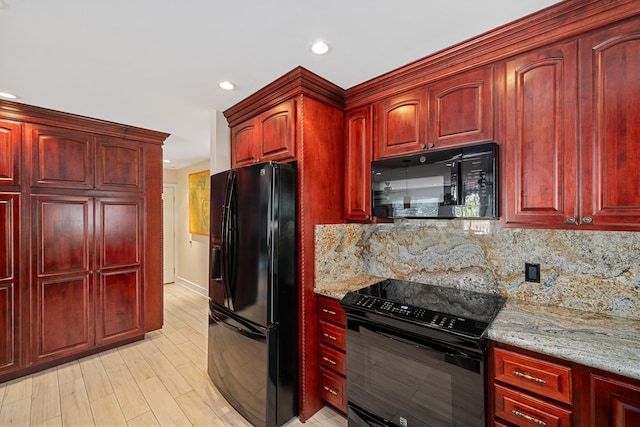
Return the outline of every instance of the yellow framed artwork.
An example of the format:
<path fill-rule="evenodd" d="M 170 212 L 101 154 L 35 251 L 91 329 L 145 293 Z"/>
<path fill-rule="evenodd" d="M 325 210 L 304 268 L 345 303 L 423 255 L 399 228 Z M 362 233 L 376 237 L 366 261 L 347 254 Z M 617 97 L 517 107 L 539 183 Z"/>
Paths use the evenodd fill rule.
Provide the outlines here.
<path fill-rule="evenodd" d="M 189 174 L 189 233 L 209 236 L 210 210 L 210 175 L 208 170 Z"/>

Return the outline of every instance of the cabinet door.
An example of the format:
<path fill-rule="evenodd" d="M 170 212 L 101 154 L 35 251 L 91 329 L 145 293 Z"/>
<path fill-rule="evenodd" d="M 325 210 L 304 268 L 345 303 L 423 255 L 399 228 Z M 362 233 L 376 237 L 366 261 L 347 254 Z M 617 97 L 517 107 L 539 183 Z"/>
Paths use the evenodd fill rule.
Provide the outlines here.
<path fill-rule="evenodd" d="M 581 96 L 581 147 L 582 151 L 581 164 L 581 223 L 586 225 L 640 227 L 640 168 L 638 167 L 640 156 L 640 74 L 640 22 L 636 20 L 597 33 L 580 41 Z"/>
<path fill-rule="evenodd" d="M 20 184 L 20 166 L 21 124 L 8 121 L 0 120 L 0 185 Z"/>
<path fill-rule="evenodd" d="M 259 144 L 260 132 L 258 124 L 258 120 L 254 118 L 247 121 L 233 128 L 231 132 L 232 163 L 232 167 L 238 167 L 255 163 L 259 161 L 260 154 L 259 149 Z"/>
<path fill-rule="evenodd" d="M 506 223 L 555 225 L 574 223 L 577 212 L 577 162 L 576 117 L 577 105 L 576 80 L 576 43 L 569 43 L 524 54 L 506 63 L 506 138 L 504 162 L 505 172 L 504 184 L 506 199 L 506 219 Z"/>
<path fill-rule="evenodd" d="M 382 158 L 413 153 L 426 149 L 426 89 L 417 89 L 376 103 L 374 109 L 374 129 L 375 135 L 374 156 L 376 160 Z"/>
<path fill-rule="evenodd" d="M 640 386 L 597 375 L 591 374 L 592 396 L 591 407 L 593 411 L 593 419 L 591 425 L 596 426 L 625 427 L 640 426 Z"/>
<path fill-rule="evenodd" d="M 104 344 L 130 337 L 144 335 L 142 303 L 143 299 L 141 270 L 143 255 L 143 204 L 140 198 L 121 199 L 103 198 L 96 201 L 96 263 L 97 293 L 96 322 L 97 344 Z"/>
<path fill-rule="evenodd" d="M 489 140 L 493 139 L 493 100 L 492 96 L 493 84 L 493 68 L 487 68 L 473 71 L 441 81 L 430 86 L 428 92 L 429 113 L 427 143 L 432 144 L 437 148 L 455 145 Z"/>
<path fill-rule="evenodd" d="M 261 141 L 261 146 L 260 153 L 261 161 L 276 160 L 282 160 L 295 157 L 295 100 L 290 100 L 270 109 L 260 115 Z"/>
<path fill-rule="evenodd" d="M 19 195 L 15 194 L 0 193 L 0 243 L 2 250 L 0 250 L 0 375 L 18 368 L 20 363 L 19 350 L 17 346 L 18 338 L 17 332 L 20 321 L 19 315 L 20 311 L 19 272 L 18 263 L 19 257 Z"/>
<path fill-rule="evenodd" d="M 40 126 L 27 126 L 27 133 L 28 144 L 32 152 L 31 157 L 32 161 L 31 186 L 82 189 L 92 189 L 94 185 L 93 173 L 94 167 L 95 137 L 90 134 L 59 128 Z"/>
<path fill-rule="evenodd" d="M 346 167 L 345 176 L 345 216 L 346 220 L 363 221 L 371 220 L 371 169 L 372 145 L 372 118 L 371 107 L 367 106 L 347 113 L 345 117 L 345 163 Z"/>
<path fill-rule="evenodd" d="M 32 248 L 31 315 L 31 362 L 35 363 L 70 355 L 77 352 L 91 348 L 94 344 L 94 299 L 92 262 L 91 264 L 93 217 L 93 202 L 91 198 L 85 197 L 50 196 L 32 196 Z"/>
<path fill-rule="evenodd" d="M 96 180 L 96 188 L 103 190 L 134 191 L 141 191 L 143 186 L 143 154 L 142 145 L 135 142 L 122 139 L 112 138 L 104 138 L 99 141 L 96 148 L 96 166 L 95 170 Z"/>

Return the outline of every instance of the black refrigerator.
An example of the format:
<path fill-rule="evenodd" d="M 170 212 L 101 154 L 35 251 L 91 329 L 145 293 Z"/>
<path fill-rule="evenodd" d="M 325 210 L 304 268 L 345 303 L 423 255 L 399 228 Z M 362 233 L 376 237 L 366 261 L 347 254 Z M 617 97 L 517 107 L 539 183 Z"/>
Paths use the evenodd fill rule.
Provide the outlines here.
<path fill-rule="evenodd" d="M 208 339 L 208 372 L 217 388 L 230 404 L 254 426 L 280 426 L 298 414 L 298 329 L 297 286 L 296 168 L 294 163 L 283 164 L 268 162 L 222 172 L 211 177 L 210 277 L 209 282 L 210 305 Z"/>

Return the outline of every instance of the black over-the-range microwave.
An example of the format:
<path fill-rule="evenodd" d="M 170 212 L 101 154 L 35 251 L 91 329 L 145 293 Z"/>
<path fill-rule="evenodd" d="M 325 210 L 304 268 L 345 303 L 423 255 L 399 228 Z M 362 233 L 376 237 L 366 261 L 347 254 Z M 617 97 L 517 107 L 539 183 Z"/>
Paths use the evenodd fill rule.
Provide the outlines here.
<path fill-rule="evenodd" d="M 371 166 L 372 210 L 373 215 L 380 218 L 498 218 L 497 199 L 497 144 L 492 142 L 477 145 L 439 151 L 435 151 L 404 157 L 386 159 L 372 162 Z"/>

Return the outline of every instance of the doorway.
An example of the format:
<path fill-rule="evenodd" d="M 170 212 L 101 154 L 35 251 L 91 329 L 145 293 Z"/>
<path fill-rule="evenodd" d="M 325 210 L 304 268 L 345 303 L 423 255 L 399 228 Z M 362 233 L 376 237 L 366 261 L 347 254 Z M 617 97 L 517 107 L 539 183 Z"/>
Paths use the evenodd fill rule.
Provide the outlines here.
<path fill-rule="evenodd" d="M 175 282 L 175 185 L 164 185 L 163 188 L 163 271 L 163 284 Z"/>

